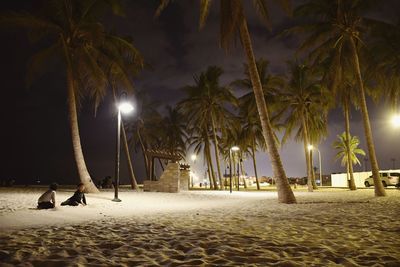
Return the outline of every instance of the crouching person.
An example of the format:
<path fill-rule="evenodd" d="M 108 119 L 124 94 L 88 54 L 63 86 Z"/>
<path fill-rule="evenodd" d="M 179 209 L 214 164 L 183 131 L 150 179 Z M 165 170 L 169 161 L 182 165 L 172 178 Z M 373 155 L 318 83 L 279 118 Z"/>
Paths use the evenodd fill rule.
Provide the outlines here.
<path fill-rule="evenodd" d="M 38 205 L 37 208 L 40 209 L 50 209 L 54 208 L 56 204 L 55 197 L 58 186 L 56 183 L 52 183 L 51 185 L 50 183 L 49 189 L 39 197 L 38 201 Z"/>
<path fill-rule="evenodd" d="M 61 206 L 67 206 L 65 205 L 72 206 L 78 206 L 79 204 L 86 205 L 86 199 L 84 193 L 85 187 L 83 183 L 79 183 L 77 187 L 77 191 L 75 191 L 74 195 L 65 201 L 61 203 Z"/>

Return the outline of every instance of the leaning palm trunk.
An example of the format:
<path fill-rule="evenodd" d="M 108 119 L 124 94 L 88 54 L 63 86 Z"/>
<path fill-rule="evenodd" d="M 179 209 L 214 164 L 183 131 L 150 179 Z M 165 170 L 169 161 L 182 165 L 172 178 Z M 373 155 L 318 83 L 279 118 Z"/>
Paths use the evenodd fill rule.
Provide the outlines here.
<path fill-rule="evenodd" d="M 357 189 L 355 183 L 353 171 L 353 167 L 351 155 L 350 146 L 350 133 L 349 110 L 349 106 L 348 99 L 346 99 L 344 105 L 345 126 L 346 141 L 347 159 L 348 168 L 347 170 L 349 178 L 349 189 L 351 190 L 355 190 Z"/>
<path fill-rule="evenodd" d="M 249 72 L 252 84 L 263 132 L 263 134 L 266 144 L 268 153 L 270 158 L 274 176 L 276 180 L 278 195 L 278 201 L 282 203 L 296 203 L 296 200 L 287 178 L 281 161 L 276 142 L 270 121 L 267 106 L 264 95 L 257 68 L 252 46 L 250 35 L 248 31 L 247 22 L 244 16 L 241 20 L 239 29 L 240 33 L 240 37 L 247 59 Z"/>
<path fill-rule="evenodd" d="M 351 47 L 352 51 L 352 57 L 357 78 L 359 90 L 358 96 L 360 100 L 359 103 L 361 109 L 364 128 L 364 133 L 366 138 L 369 155 L 370 159 L 375 191 L 375 196 L 386 196 L 386 193 L 381 181 L 379 174 L 379 168 L 378 163 L 376 157 L 375 151 L 372 134 L 369 117 L 366 101 L 364 88 L 361 73 L 358 56 L 356 45 L 354 39 L 350 38 Z"/>
<path fill-rule="evenodd" d="M 139 189 L 138 188 L 137 182 L 135 176 L 132 163 L 130 154 L 129 149 L 126 133 L 123 122 L 121 120 L 122 138 L 123 136 L 124 149 L 126 156 L 127 164 L 128 166 L 131 183 L 131 188 L 135 190 Z"/>
<path fill-rule="evenodd" d="M 308 146 L 309 142 L 308 133 L 304 116 L 302 117 L 303 135 L 304 135 L 303 138 L 305 155 L 307 170 L 307 182 L 308 190 L 309 192 L 313 192 L 312 177 L 312 168 L 311 164 L 310 151 L 308 150 Z"/>
<path fill-rule="evenodd" d="M 145 166 L 146 174 L 148 178 L 148 179 L 153 180 L 153 177 L 150 177 L 150 172 L 149 167 L 150 169 L 149 161 L 147 155 L 147 150 L 144 144 L 140 131 L 139 126 L 137 129 L 137 133 L 139 141 L 143 155 L 144 162 Z"/>
<path fill-rule="evenodd" d="M 215 156 L 217 165 L 217 169 L 219 181 L 220 184 L 219 189 L 223 190 L 223 184 L 221 170 L 220 166 L 219 153 L 218 142 L 216 133 L 216 129 L 214 119 L 214 118 L 211 114 L 212 127 L 214 140 L 215 152 Z"/>
<path fill-rule="evenodd" d="M 253 141 L 252 148 L 252 152 L 253 164 L 255 176 L 256 180 L 257 190 L 260 190 L 260 185 L 258 177 L 256 161 L 256 157 L 255 150 L 254 139 Z"/>
<path fill-rule="evenodd" d="M 67 68 L 67 76 L 68 98 L 68 108 L 73 148 L 76 165 L 80 179 L 81 183 L 85 184 L 85 190 L 90 193 L 98 193 L 99 191 L 93 182 L 87 169 L 81 145 L 79 131 L 77 111 L 75 91 L 75 81 L 73 75 L 72 67 L 70 58 L 65 41 L 62 37 Z"/>

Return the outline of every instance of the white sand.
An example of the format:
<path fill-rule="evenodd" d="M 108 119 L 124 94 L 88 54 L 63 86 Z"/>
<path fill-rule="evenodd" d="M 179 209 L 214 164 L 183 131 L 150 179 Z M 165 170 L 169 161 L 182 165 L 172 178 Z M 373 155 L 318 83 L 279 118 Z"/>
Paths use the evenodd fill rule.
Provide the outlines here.
<path fill-rule="evenodd" d="M 293 205 L 277 204 L 275 192 L 235 192 L 231 195 L 227 192 L 194 192 L 177 194 L 120 192 L 121 203 L 112 202 L 113 192 L 104 192 L 94 195 L 87 195 L 88 207 L 59 207 L 55 210 L 32 210 L 41 192 L 36 189 L 0 189 L 0 266 L 12 266 L 21 264 L 25 266 L 173 266 L 181 265 L 190 266 L 236 266 L 240 265 L 261 266 L 400 266 L 400 190 L 387 190 L 389 197 L 375 198 L 371 189 L 355 191 L 333 190 L 310 193 L 302 192 L 295 193 L 299 204 Z M 60 191 L 57 196 L 59 203 L 67 198 L 72 192 Z"/>

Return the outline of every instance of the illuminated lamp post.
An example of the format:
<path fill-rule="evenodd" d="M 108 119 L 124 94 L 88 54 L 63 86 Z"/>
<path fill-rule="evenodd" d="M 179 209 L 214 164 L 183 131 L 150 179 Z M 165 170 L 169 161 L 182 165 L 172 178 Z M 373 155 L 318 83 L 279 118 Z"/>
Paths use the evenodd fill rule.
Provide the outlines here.
<path fill-rule="evenodd" d="M 114 198 L 112 201 L 116 202 L 120 202 L 122 201 L 118 198 L 119 176 L 120 172 L 119 168 L 120 164 L 120 148 L 121 126 L 121 113 L 126 114 L 128 114 L 132 112 L 134 108 L 133 108 L 132 104 L 128 102 L 124 99 L 122 99 L 122 97 L 126 98 L 126 93 L 122 93 L 124 94 L 121 94 L 120 101 L 117 105 L 118 112 L 117 133 L 116 151 L 115 170 Z"/>

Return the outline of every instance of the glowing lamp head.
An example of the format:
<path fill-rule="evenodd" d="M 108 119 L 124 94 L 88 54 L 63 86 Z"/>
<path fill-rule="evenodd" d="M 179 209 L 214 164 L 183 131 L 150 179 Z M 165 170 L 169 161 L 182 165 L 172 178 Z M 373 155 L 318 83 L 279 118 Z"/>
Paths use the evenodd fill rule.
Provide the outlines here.
<path fill-rule="evenodd" d="M 396 115 L 395 114 L 392 118 L 392 123 L 395 128 L 399 128 L 400 126 L 400 114 Z"/>
<path fill-rule="evenodd" d="M 234 151 L 238 151 L 241 149 L 237 146 L 234 146 L 230 148 L 232 149 L 230 150 Z"/>
<path fill-rule="evenodd" d="M 314 149 L 313 145 L 308 145 L 308 147 L 307 147 L 309 151 L 310 151 Z"/>
<path fill-rule="evenodd" d="M 131 113 L 133 110 L 134 109 L 132 105 L 128 102 L 122 102 L 118 107 L 119 111 L 120 111 L 125 114 Z"/>
<path fill-rule="evenodd" d="M 191 156 L 191 160 L 194 161 L 195 161 L 197 157 L 196 154 L 192 154 Z"/>

